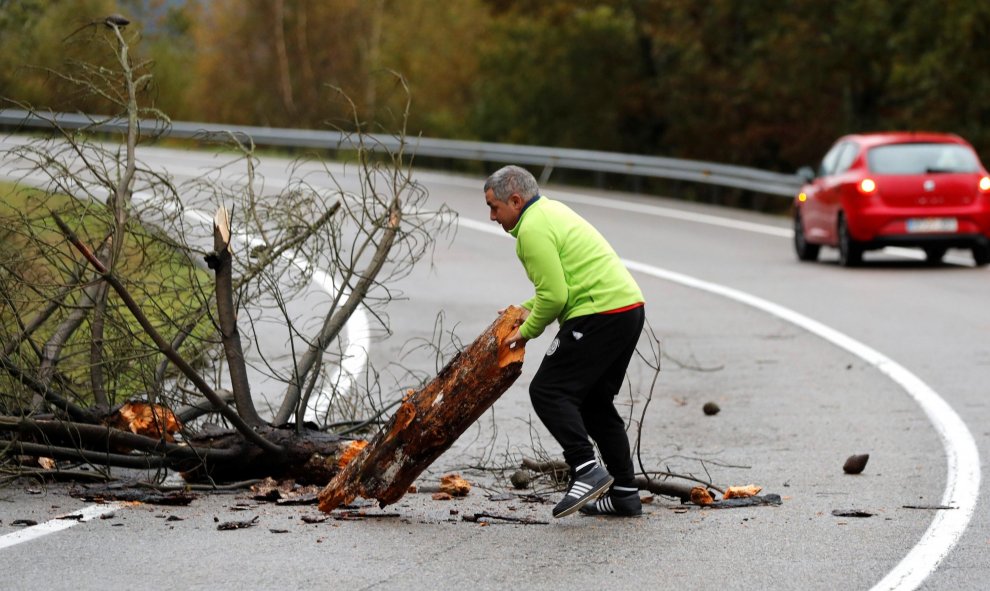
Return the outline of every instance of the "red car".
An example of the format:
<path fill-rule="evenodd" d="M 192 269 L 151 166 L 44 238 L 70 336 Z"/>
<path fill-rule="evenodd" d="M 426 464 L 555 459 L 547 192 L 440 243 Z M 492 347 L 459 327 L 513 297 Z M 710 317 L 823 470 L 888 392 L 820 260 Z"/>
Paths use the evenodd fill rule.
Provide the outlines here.
<path fill-rule="evenodd" d="M 815 261 L 822 245 L 837 247 L 843 267 L 861 264 L 863 251 L 892 245 L 922 248 L 931 264 L 941 261 L 948 248 L 969 248 L 978 267 L 990 264 L 990 176 L 970 144 L 954 134 L 909 132 L 891 132 L 850 135 L 840 138 L 825 155 L 817 172 L 806 166 L 797 172 L 806 181 L 794 201 L 794 244 L 798 260 Z"/>

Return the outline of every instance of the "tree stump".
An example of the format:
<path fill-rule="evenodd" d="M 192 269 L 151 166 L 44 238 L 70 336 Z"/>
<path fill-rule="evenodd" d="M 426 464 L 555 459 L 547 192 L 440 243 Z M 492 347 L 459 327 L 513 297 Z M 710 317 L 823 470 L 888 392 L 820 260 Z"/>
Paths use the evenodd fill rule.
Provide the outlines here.
<path fill-rule="evenodd" d="M 417 392 L 410 391 L 390 420 L 368 445 L 332 479 L 319 495 L 319 509 L 327 513 L 359 496 L 377 499 L 382 508 L 400 499 L 419 475 L 434 461 L 509 388 L 521 373 L 524 355 L 523 347 L 508 348 L 502 344 L 522 317 L 523 309 L 511 306 L 469 346 L 454 357 L 431 382 Z"/>

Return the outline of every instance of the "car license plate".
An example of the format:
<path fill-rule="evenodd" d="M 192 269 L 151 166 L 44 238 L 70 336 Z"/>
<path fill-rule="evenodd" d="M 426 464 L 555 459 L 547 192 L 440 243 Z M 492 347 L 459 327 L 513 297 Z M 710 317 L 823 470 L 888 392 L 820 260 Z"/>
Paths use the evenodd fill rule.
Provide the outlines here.
<path fill-rule="evenodd" d="M 958 223 L 956 218 L 913 218 L 907 220 L 907 231 L 911 233 L 953 233 L 957 231 Z"/>

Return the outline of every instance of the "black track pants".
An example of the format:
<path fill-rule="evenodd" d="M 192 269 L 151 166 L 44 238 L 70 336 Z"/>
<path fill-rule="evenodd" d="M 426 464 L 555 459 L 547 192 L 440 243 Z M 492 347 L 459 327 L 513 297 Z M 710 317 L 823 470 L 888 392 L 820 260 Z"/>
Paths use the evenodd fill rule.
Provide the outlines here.
<path fill-rule="evenodd" d="M 577 317 L 563 323 L 530 385 L 530 396 L 537 415 L 563 449 L 565 461 L 573 468 L 595 458 L 589 435 L 597 445 L 607 469 L 620 486 L 632 484 L 634 473 L 625 425 L 613 402 L 620 389 L 644 323 L 645 312 L 643 306 L 615 314 L 599 314 Z"/>

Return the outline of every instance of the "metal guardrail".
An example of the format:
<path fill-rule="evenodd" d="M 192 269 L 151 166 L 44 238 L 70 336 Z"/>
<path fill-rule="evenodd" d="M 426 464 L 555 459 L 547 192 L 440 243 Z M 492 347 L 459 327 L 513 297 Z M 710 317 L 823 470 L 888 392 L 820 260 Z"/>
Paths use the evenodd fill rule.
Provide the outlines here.
<path fill-rule="evenodd" d="M 701 161 L 598 151 L 415 137 L 406 137 L 406 149 L 420 156 L 543 166 L 542 182 L 546 182 L 554 168 L 559 168 L 688 181 L 737 188 L 774 195 L 793 196 L 802 183 L 796 175 L 771 172 L 754 168 Z M 248 126 L 234 126 L 189 122 L 173 122 L 165 128 L 160 120 L 140 120 L 143 132 L 184 139 L 202 138 L 222 134 L 244 134 L 260 145 L 329 149 L 353 149 L 357 147 L 356 134 L 330 131 Z M 18 128 L 49 128 L 56 125 L 69 129 L 86 128 L 96 132 L 123 133 L 126 127 L 126 121 L 79 114 L 54 113 L 43 116 L 20 109 L 1 109 L 0 126 Z M 374 150 L 395 150 L 401 145 L 398 136 L 379 134 L 366 134 L 361 137 L 365 147 Z"/>

